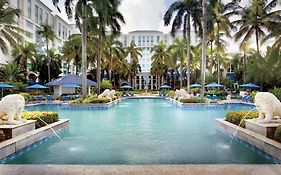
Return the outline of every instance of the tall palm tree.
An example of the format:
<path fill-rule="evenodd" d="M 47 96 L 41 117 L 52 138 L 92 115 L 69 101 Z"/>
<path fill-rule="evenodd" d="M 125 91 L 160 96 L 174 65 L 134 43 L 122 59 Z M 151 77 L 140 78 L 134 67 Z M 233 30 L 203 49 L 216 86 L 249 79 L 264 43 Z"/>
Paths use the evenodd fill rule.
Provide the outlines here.
<path fill-rule="evenodd" d="M 17 48 L 19 47 L 19 43 L 22 39 L 21 33 L 25 32 L 20 28 L 17 25 L 17 21 L 15 21 L 15 17 L 20 15 L 20 11 L 18 9 L 14 9 L 10 6 L 9 5 L 8 0 L 0 0 L 0 44 L 1 52 L 6 55 L 9 51 L 9 47 L 8 45 L 12 46 L 13 48 Z"/>
<path fill-rule="evenodd" d="M 49 41 L 54 42 L 55 37 L 56 37 L 55 33 L 52 28 L 51 26 L 47 25 L 45 25 L 45 24 L 41 26 L 41 30 L 38 31 L 38 34 L 44 38 L 46 43 L 46 51 L 47 59 L 49 60 L 49 64 L 47 65 L 48 69 L 48 80 L 50 83 L 51 79 L 50 64 L 51 60 L 49 58 L 49 54 L 48 56 L 49 50 Z"/>
<path fill-rule="evenodd" d="M 186 57 L 187 57 L 186 53 L 187 47 L 187 43 L 185 39 L 183 38 L 179 38 L 179 37 L 175 39 L 173 43 L 169 48 L 169 51 L 170 49 L 173 54 L 174 52 L 173 56 L 175 56 L 177 58 L 180 63 L 179 68 L 180 66 L 180 88 L 182 88 L 183 82 L 183 75 L 184 71 L 183 67 L 186 62 Z"/>
<path fill-rule="evenodd" d="M 275 10 L 274 8 L 277 4 L 281 4 L 279 0 L 251 0 L 251 5 L 244 8 L 243 8 L 241 16 L 241 19 L 240 19 L 233 21 L 234 26 L 235 25 L 240 25 L 238 32 L 235 35 L 235 40 L 237 41 L 241 39 L 242 37 L 242 40 L 241 45 L 245 42 L 250 40 L 253 35 L 255 38 L 257 52 L 260 53 L 260 39 L 266 35 L 266 32 L 270 32 L 274 29 L 272 27 L 277 23 L 278 23 L 281 17 L 281 10 Z"/>
<path fill-rule="evenodd" d="M 205 88 L 205 82 L 206 66 L 206 47 L 207 27 L 207 0 L 202 0 L 203 13 L 202 24 L 203 29 L 202 40 L 202 55 L 201 72 L 201 96 L 202 100 L 204 98 Z"/>
<path fill-rule="evenodd" d="M 200 3 L 196 0 L 179 0 L 171 4 L 169 8 L 166 12 L 164 16 L 164 23 L 167 27 L 170 23 L 174 13 L 177 12 L 172 24 L 172 28 L 171 32 L 172 36 L 174 36 L 176 31 L 181 28 L 183 23 L 183 36 L 186 38 L 187 42 L 187 48 L 186 52 L 187 56 L 187 86 L 189 91 L 190 89 L 190 48 L 191 42 L 190 44 L 191 30 L 191 18 L 193 22 L 193 27 L 196 33 L 198 32 L 198 29 L 201 29 L 201 22 L 202 10 Z"/>
<path fill-rule="evenodd" d="M 27 70 L 27 63 L 32 59 L 36 52 L 36 45 L 31 43 L 26 42 L 23 46 L 20 46 L 14 49 L 13 48 L 12 55 L 15 59 L 14 60 L 17 64 L 21 65 L 22 68 L 26 70 Z"/>
<path fill-rule="evenodd" d="M 151 58 L 152 62 L 152 66 L 151 71 L 156 74 L 157 90 L 160 85 L 160 77 L 165 73 L 165 69 L 167 68 L 165 63 L 168 62 L 169 56 L 168 52 L 167 47 L 162 40 L 158 45 L 155 45 L 155 46 L 151 48 L 151 53 L 153 54 Z"/>
<path fill-rule="evenodd" d="M 280 48 L 281 46 L 281 33 L 280 29 L 281 27 L 281 23 L 276 23 L 278 24 L 275 24 L 271 27 L 273 28 L 272 32 L 271 32 L 266 36 L 263 38 L 261 43 L 263 44 L 270 39 L 274 38 L 275 40 L 273 46 L 274 47 Z"/>
<path fill-rule="evenodd" d="M 105 38 L 107 27 L 113 33 L 119 33 L 121 28 L 120 23 L 125 23 L 124 19 L 122 15 L 118 10 L 120 4 L 120 0 L 102 0 L 104 1 L 96 0 L 78 0 L 75 7 L 75 19 L 77 24 L 80 28 L 82 35 L 82 92 L 84 99 L 87 94 L 86 86 L 87 86 L 86 76 L 87 70 L 87 52 L 86 48 L 87 38 L 87 32 L 88 20 L 91 21 L 91 29 L 94 29 L 98 31 L 99 41 L 98 45 L 99 47 L 99 52 L 97 62 L 97 94 L 101 93 L 100 92 L 100 85 L 101 81 L 100 72 L 102 52 L 103 49 L 100 47 L 102 42 L 103 38 Z M 72 18 L 73 14 L 72 8 L 74 0 L 65 0 L 65 4 L 66 12 L 69 18 Z M 53 4 L 57 7 L 59 0 L 53 0 Z M 82 24 L 79 22 L 82 21 Z"/>
<path fill-rule="evenodd" d="M 136 46 L 135 42 L 131 42 L 130 45 L 125 48 L 126 52 L 125 50 L 125 57 L 129 57 L 129 62 L 132 66 L 133 70 L 132 70 L 134 75 L 130 75 L 129 73 L 129 81 L 131 84 L 131 76 L 133 79 L 133 86 L 137 85 L 136 84 L 135 80 L 136 81 L 135 77 L 137 74 L 139 70 L 139 66 L 138 65 L 139 61 L 139 57 L 143 56 L 142 55 L 142 49 Z"/>

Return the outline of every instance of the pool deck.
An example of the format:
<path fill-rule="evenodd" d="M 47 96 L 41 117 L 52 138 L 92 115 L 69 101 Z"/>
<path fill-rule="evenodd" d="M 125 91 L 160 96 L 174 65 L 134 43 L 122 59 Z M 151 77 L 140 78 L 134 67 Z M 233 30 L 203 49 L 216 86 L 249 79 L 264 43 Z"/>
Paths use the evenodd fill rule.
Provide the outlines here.
<path fill-rule="evenodd" d="M 128 175 L 227 175 L 281 175 L 281 165 L 236 165 L 232 164 L 228 165 L 200 165 L 194 164 L 192 165 L 0 165 L 0 175 L 65 175 Z"/>

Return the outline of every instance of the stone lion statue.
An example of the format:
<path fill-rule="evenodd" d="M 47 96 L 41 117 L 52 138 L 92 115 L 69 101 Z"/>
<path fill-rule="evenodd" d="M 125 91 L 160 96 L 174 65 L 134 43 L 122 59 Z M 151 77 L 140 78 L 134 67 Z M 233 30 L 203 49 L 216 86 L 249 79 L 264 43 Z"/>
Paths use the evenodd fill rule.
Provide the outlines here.
<path fill-rule="evenodd" d="M 25 122 L 27 121 L 24 119 L 22 119 L 22 113 L 24 110 L 25 104 L 25 100 L 23 96 L 19 94 L 11 94 L 11 95 L 4 96 L 0 102 L 0 123 L 7 124 L 19 124 Z M 5 116 L 6 114 L 8 118 L 7 121 L 2 121 L 3 116 Z M 14 116 L 16 115 L 16 120 L 14 120 Z"/>
<path fill-rule="evenodd" d="M 103 98 L 104 97 L 110 99 L 111 102 L 112 100 L 115 96 L 116 93 L 115 90 L 111 90 L 107 89 L 105 91 L 98 96 L 98 98 Z"/>
<path fill-rule="evenodd" d="M 183 89 L 178 90 L 178 88 L 175 92 L 174 100 L 175 99 L 179 99 L 177 100 L 184 99 L 190 98 L 190 95 Z"/>
<path fill-rule="evenodd" d="M 267 92 L 258 92 L 255 97 L 254 102 L 255 100 L 255 104 L 259 113 L 258 122 L 261 123 L 268 123 L 276 116 L 281 116 L 281 103 L 277 98 L 276 96 L 271 93 Z"/>

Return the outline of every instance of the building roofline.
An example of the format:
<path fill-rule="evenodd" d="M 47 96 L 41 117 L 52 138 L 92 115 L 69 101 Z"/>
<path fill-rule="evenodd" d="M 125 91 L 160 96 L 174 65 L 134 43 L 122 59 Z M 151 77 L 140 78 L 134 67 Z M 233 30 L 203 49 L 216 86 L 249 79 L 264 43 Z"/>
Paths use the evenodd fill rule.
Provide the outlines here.
<path fill-rule="evenodd" d="M 162 31 L 154 30 L 135 30 L 127 33 L 131 33 L 144 32 L 149 32 L 160 33 L 164 33 Z"/>
<path fill-rule="evenodd" d="M 48 9 L 48 11 L 49 9 L 51 13 L 54 11 L 43 2 L 41 1 L 43 0 L 37 0 L 37 2 L 38 2 Z"/>

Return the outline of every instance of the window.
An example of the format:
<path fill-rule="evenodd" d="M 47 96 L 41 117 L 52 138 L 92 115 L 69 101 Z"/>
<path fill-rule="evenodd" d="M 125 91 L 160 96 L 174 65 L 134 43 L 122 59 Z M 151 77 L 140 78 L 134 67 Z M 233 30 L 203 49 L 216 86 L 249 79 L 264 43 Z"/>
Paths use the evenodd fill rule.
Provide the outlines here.
<path fill-rule="evenodd" d="M 62 23 L 58 22 L 58 36 L 61 37 L 61 24 Z"/>
<path fill-rule="evenodd" d="M 141 36 L 138 36 L 138 46 L 141 46 Z"/>
<path fill-rule="evenodd" d="M 164 42 L 167 44 L 167 36 L 165 36 Z"/>
<path fill-rule="evenodd" d="M 160 36 L 157 36 L 157 43 L 161 42 L 160 41 Z"/>
<path fill-rule="evenodd" d="M 69 29 L 69 33 L 68 38 L 71 34 L 71 31 Z"/>
<path fill-rule="evenodd" d="M 155 37 L 151 36 L 151 44 L 149 45 L 153 46 L 154 44 L 154 38 Z"/>
<path fill-rule="evenodd" d="M 35 7 L 35 22 L 38 23 L 39 23 L 39 11 L 38 13 L 39 9 L 39 8 L 36 4 Z"/>
<path fill-rule="evenodd" d="M 144 45 L 145 47 L 145 36 L 142 36 L 143 47 Z"/>
<path fill-rule="evenodd" d="M 54 30 L 55 26 L 55 21 L 53 17 L 52 18 L 52 27 Z"/>
<path fill-rule="evenodd" d="M 147 41 L 147 46 L 149 46 L 150 37 L 148 36 L 147 35 L 147 39 L 146 43 Z"/>
<path fill-rule="evenodd" d="M 62 29 L 62 36 L 64 40 L 65 38 L 65 26 L 63 24 Z"/>
<path fill-rule="evenodd" d="M 125 36 L 124 39 L 124 46 L 127 46 L 127 36 Z"/>
<path fill-rule="evenodd" d="M 26 20 L 26 26 L 32 29 L 33 29 L 33 23 L 29 22 L 31 21 Z"/>
<path fill-rule="evenodd" d="M 47 11 L 45 14 L 45 24 L 48 25 L 48 20 L 49 20 Z"/>
<path fill-rule="evenodd" d="M 27 15 L 30 20 L 31 18 L 32 9 L 31 6 L 32 8 L 31 1 L 31 0 L 27 0 Z M 36 9 L 36 6 L 35 7 Z M 38 6 L 37 5 L 37 7 L 38 7 Z M 36 17 L 36 14 L 35 15 Z"/>
<path fill-rule="evenodd" d="M 43 12 L 41 8 L 39 8 L 39 23 L 41 26 L 43 19 Z"/>
<path fill-rule="evenodd" d="M 135 42 L 135 36 L 132 36 L 132 42 Z"/>
<path fill-rule="evenodd" d="M 20 0 L 17 0 L 17 7 L 19 10 L 20 6 Z"/>

